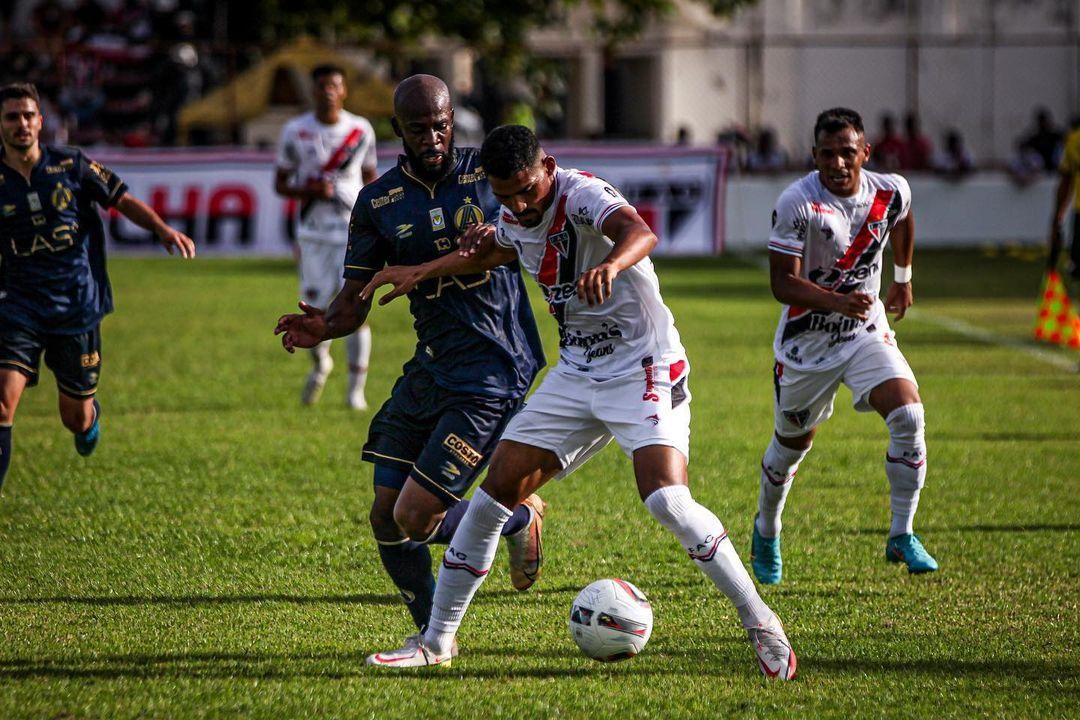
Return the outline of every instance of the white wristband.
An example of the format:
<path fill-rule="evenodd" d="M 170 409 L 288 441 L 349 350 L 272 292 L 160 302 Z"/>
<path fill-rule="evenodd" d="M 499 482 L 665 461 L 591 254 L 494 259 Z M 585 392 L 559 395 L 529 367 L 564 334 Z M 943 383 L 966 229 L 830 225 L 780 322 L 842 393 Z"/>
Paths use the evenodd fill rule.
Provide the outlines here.
<path fill-rule="evenodd" d="M 911 282 L 912 276 L 912 268 L 910 265 L 905 267 L 894 265 L 894 282 L 903 284 Z"/>

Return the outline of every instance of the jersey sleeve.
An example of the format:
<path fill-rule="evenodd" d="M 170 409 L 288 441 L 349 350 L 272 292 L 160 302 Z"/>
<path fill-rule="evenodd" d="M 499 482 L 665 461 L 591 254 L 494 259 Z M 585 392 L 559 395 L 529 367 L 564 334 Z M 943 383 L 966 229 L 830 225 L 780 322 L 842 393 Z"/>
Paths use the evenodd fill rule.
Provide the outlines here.
<path fill-rule="evenodd" d="M 902 221 L 909 213 L 912 201 L 912 197 L 910 185 L 906 179 L 901 175 L 893 173 L 890 177 L 894 182 L 901 198 L 901 209 L 896 222 Z"/>
<path fill-rule="evenodd" d="M 364 170 L 373 170 L 377 169 L 377 161 L 376 138 L 373 126 L 368 122 L 363 123 L 363 130 L 366 135 L 366 147 L 363 155 L 361 159 L 361 168 Z"/>
<path fill-rule="evenodd" d="M 623 207 L 629 206 L 629 202 L 609 183 L 597 177 L 587 177 L 574 191 L 568 201 L 570 205 L 570 212 L 575 215 L 585 215 L 590 218 L 594 227 L 602 232 L 602 226 L 605 220 L 615 211 Z"/>
<path fill-rule="evenodd" d="M 295 142 L 295 136 L 292 123 L 287 123 L 283 129 L 281 135 L 276 152 L 275 164 L 278 169 L 295 172 L 299 164 L 299 154 Z"/>
<path fill-rule="evenodd" d="M 767 248 L 771 251 L 787 255 L 802 256 L 809 225 L 809 215 L 806 203 L 800 194 L 789 188 L 779 198 L 772 215 L 772 225 Z"/>
<path fill-rule="evenodd" d="M 127 191 L 127 186 L 117 175 L 104 166 L 80 153 L 78 165 L 78 178 L 80 186 L 90 199 L 103 207 L 113 207 Z"/>
<path fill-rule="evenodd" d="M 350 220 L 348 242 L 343 273 L 343 278 L 366 282 L 385 266 L 388 256 L 386 243 L 378 231 L 368 206 L 368 196 L 361 194 L 353 208 Z"/>

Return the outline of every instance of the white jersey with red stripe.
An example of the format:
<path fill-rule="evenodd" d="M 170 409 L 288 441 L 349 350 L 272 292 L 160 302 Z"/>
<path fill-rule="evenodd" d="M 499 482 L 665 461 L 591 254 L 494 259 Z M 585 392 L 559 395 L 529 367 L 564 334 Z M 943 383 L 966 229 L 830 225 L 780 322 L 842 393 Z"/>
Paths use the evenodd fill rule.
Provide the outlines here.
<path fill-rule="evenodd" d="M 335 124 L 324 124 L 311 112 L 292 118 L 283 128 L 276 158 L 277 168 L 288 171 L 294 184 L 303 184 L 314 179 L 328 179 L 334 184 L 335 198 L 300 203 L 297 231 L 297 238 L 346 245 L 348 238 L 348 226 L 352 208 L 363 184 L 363 170 L 376 168 L 375 133 L 369 120 L 342 110 L 339 119 Z"/>
<path fill-rule="evenodd" d="M 607 258 L 614 244 L 601 230 L 604 221 L 614 212 L 630 204 L 609 183 L 579 170 L 556 168 L 554 199 L 537 227 L 522 227 L 505 207 L 500 214 L 496 239 L 499 244 L 517 250 L 522 266 L 537 281 L 559 326 L 561 369 L 600 380 L 619 377 L 674 356 L 686 357 L 672 315 L 660 295 L 659 284 L 652 262 L 647 256 L 615 277 L 610 299 L 591 307 L 576 297 L 576 283 L 581 274 Z"/>
<path fill-rule="evenodd" d="M 816 170 L 788 186 L 777 201 L 768 246 L 769 251 L 800 257 L 802 278 L 838 293 L 862 292 L 877 298 L 866 320 L 859 320 L 834 313 L 784 305 L 774 341 L 774 353 L 779 363 L 802 370 L 825 369 L 840 364 L 852 355 L 864 341 L 890 332 L 883 304 L 879 297 L 883 250 L 895 225 L 907 215 L 912 204 L 908 182 L 898 174 L 883 174 L 862 170 L 859 190 L 851 197 L 838 197 L 824 187 Z"/>

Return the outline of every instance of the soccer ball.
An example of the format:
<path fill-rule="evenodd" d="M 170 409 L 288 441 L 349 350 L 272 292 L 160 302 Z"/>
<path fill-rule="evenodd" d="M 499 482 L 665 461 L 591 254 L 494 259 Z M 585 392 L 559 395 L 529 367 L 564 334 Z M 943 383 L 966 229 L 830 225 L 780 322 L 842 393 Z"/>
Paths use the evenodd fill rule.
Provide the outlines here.
<path fill-rule="evenodd" d="M 634 585 L 622 579 L 603 579 L 592 583 L 583 589 L 574 600 L 570 611 L 569 627 L 571 635 L 579 647 L 588 657 L 605 662 L 612 662 L 627 659 L 636 655 L 644 648 L 651 634 L 653 622 L 652 608 L 645 595 Z"/>

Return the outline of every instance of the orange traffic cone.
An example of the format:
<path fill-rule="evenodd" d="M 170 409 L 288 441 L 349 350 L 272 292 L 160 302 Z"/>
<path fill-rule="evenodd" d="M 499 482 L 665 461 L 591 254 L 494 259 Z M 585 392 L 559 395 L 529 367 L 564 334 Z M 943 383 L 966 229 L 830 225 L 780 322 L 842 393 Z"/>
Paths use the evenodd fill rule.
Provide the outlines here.
<path fill-rule="evenodd" d="M 1060 276 L 1055 270 L 1049 270 L 1044 280 L 1040 308 L 1034 331 L 1035 339 L 1066 346 L 1073 349 L 1080 349 L 1080 317 L 1072 307 L 1067 292 Z"/>

